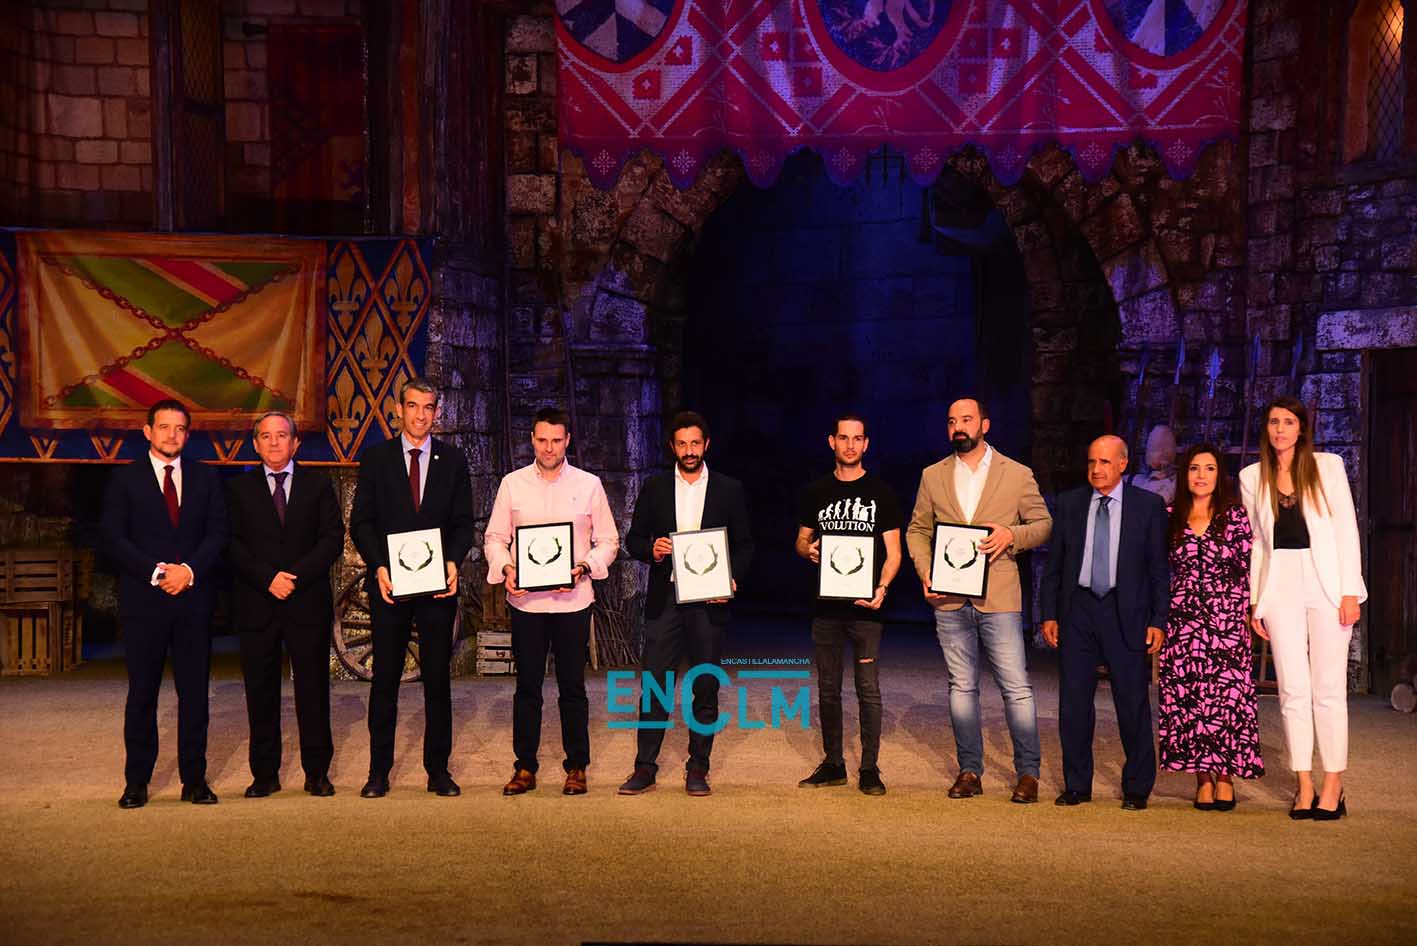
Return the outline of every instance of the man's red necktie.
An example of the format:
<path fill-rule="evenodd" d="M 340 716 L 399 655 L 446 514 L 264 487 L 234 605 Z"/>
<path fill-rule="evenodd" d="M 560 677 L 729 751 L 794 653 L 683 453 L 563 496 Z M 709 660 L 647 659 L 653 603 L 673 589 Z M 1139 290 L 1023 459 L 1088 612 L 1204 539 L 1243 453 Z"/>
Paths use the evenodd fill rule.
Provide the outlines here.
<path fill-rule="evenodd" d="M 179 523 L 179 500 L 173 477 L 173 465 L 169 464 L 164 466 L 165 473 L 163 487 L 163 493 L 169 517 L 173 526 L 177 527 Z"/>
<path fill-rule="evenodd" d="M 409 467 L 409 482 L 411 498 L 415 512 L 419 510 L 421 500 L 420 489 L 420 472 L 419 457 L 422 451 L 418 448 L 412 448 L 408 451 L 410 456 Z"/>

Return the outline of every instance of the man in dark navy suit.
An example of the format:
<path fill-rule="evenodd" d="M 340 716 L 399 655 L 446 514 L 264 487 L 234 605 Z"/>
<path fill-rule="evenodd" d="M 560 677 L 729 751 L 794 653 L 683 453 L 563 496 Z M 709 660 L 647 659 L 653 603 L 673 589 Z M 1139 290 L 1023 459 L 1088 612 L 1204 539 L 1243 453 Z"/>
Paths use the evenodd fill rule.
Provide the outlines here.
<path fill-rule="evenodd" d="M 716 471 L 712 475 L 703 460 L 709 446 L 708 423 L 697 413 L 684 410 L 671 419 L 669 445 L 676 462 L 672 473 L 652 476 L 644 483 L 636 503 L 625 545 L 635 559 L 651 564 L 646 602 L 642 671 L 667 686 L 669 673 L 676 671 L 682 657 L 692 665 L 721 663 L 723 639 L 731 614 L 726 601 L 676 605 L 672 584 L 672 533 L 726 526 L 733 587 L 748 572 L 754 548 L 745 490 L 739 481 Z M 619 789 L 619 794 L 638 795 L 655 787 L 657 759 L 662 744 L 667 710 L 653 699 L 646 710 L 642 703 L 635 770 Z M 685 786 L 689 796 L 709 795 L 708 774 L 713 735 L 690 730 Z M 692 711 L 697 722 L 711 726 L 717 719 L 719 681 L 711 674 L 702 674 L 693 683 Z"/>
<path fill-rule="evenodd" d="M 115 471 L 108 484 L 102 518 L 103 541 L 119 573 L 119 621 L 123 632 L 129 685 L 125 709 L 125 788 L 118 804 L 124 809 L 144 806 L 158 751 L 157 705 L 165 661 L 170 652 L 178 701 L 178 757 L 183 801 L 210 805 L 219 801 L 206 781 L 206 759 L 210 649 L 209 623 L 214 603 L 214 569 L 228 536 L 227 514 L 218 477 L 207 465 L 181 457 L 190 428 L 190 414 L 182 403 L 167 398 L 151 406 L 143 432 L 150 445 L 144 457 Z"/>
<path fill-rule="evenodd" d="M 360 794 L 369 799 L 387 795 L 393 762 L 398 691 L 413 626 L 417 624 L 425 713 L 423 764 L 428 776 L 427 790 L 445 797 L 460 795 L 460 788 L 447 770 L 452 744 L 450 665 L 458 586 L 458 568 L 474 544 L 474 517 L 471 485 L 465 457 L 458 447 L 430 436 L 440 400 L 436 387 L 422 377 L 405 381 L 399 392 L 400 434 L 363 452 L 350 517 L 350 536 L 369 570 L 366 585 L 370 606 L 374 658 L 368 720 L 371 741 L 369 777 Z M 392 596 L 387 535 L 436 528 L 441 530 L 446 588 L 435 595 L 395 601 Z"/>
<path fill-rule="evenodd" d="M 1128 459 L 1125 442 L 1111 434 L 1093 441 L 1088 450 L 1088 477 L 1091 485 L 1059 494 L 1050 550 L 1041 589 L 1042 632 L 1048 645 L 1060 649 L 1060 726 L 1065 785 L 1055 804 L 1071 806 L 1091 801 L 1097 664 L 1107 663 L 1125 759 L 1122 775 L 1123 809 L 1144 810 L 1156 778 L 1156 761 L 1149 696 L 1149 656 L 1162 647 L 1169 603 L 1169 570 L 1167 554 L 1167 512 L 1158 495 L 1121 483 Z"/>
<path fill-rule="evenodd" d="M 280 791 L 281 741 L 280 721 L 282 642 L 290 658 L 306 792 L 323 798 L 335 794 L 328 773 L 333 753 L 331 728 L 329 658 L 333 609 L 329 570 L 343 551 L 344 525 L 330 478 L 294 461 L 300 443 L 293 418 L 281 411 L 269 411 L 255 421 L 252 439 L 261 465 L 231 480 L 227 489 L 232 528 L 229 557 L 233 572 L 232 616 L 239 635 L 250 731 L 249 762 L 254 780 L 245 793 L 247 798 L 265 797 Z"/>

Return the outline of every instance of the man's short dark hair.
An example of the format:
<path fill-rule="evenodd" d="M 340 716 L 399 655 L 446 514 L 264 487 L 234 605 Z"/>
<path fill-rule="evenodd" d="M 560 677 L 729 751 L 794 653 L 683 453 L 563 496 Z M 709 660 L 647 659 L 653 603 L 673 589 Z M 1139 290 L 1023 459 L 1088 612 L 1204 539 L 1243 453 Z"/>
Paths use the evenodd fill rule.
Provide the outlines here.
<path fill-rule="evenodd" d="M 700 430 L 705 441 L 709 440 L 709 429 L 705 418 L 695 411 L 685 410 L 677 413 L 671 418 L 668 428 L 668 440 L 672 446 L 674 434 L 679 430 L 691 427 L 696 427 Z"/>
<path fill-rule="evenodd" d="M 979 420 L 985 420 L 989 418 L 988 408 L 984 401 L 975 395 L 967 394 L 954 399 L 954 402 L 965 400 L 971 400 L 977 405 L 977 415 Z"/>
<path fill-rule="evenodd" d="M 191 417 L 190 413 L 183 403 L 175 399 L 165 398 L 156 402 L 149 408 L 147 416 L 147 426 L 151 427 L 155 422 L 157 414 L 162 411 L 173 411 L 180 412 L 184 417 L 184 422 L 187 427 L 191 427 Z"/>
<path fill-rule="evenodd" d="M 538 410 L 533 419 L 533 432 L 536 425 L 542 423 L 562 426 L 568 437 L 571 431 L 570 417 L 566 411 L 562 409 L 548 406 Z"/>
<path fill-rule="evenodd" d="M 404 381 L 399 388 L 399 402 L 402 406 L 406 401 L 408 391 L 414 390 L 433 396 L 434 407 L 437 407 L 441 399 L 439 390 L 433 383 L 423 376 L 415 376 Z"/>
<path fill-rule="evenodd" d="M 833 425 L 832 434 L 834 436 L 838 435 L 841 422 L 857 422 L 861 424 L 863 428 L 863 434 L 868 436 L 867 429 L 867 424 L 865 420 L 861 415 L 854 413 L 842 413 L 836 417 Z"/>

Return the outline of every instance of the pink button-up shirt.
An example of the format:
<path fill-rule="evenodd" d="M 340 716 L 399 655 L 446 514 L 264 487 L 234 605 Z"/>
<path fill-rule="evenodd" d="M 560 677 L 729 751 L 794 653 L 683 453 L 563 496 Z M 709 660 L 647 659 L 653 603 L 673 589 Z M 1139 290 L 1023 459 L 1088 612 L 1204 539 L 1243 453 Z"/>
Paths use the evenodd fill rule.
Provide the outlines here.
<path fill-rule="evenodd" d="M 484 552 L 488 565 L 488 583 L 503 583 L 503 567 L 514 562 L 511 549 L 517 526 L 561 522 L 572 522 L 575 562 L 588 565 L 591 579 L 604 579 L 617 555 L 619 545 L 618 530 L 599 477 L 564 463 L 555 479 L 544 478 L 534 462 L 503 476 L 485 532 Z M 582 577 L 573 589 L 532 592 L 507 599 L 509 605 L 525 612 L 575 612 L 591 606 L 594 596 L 591 581 Z"/>

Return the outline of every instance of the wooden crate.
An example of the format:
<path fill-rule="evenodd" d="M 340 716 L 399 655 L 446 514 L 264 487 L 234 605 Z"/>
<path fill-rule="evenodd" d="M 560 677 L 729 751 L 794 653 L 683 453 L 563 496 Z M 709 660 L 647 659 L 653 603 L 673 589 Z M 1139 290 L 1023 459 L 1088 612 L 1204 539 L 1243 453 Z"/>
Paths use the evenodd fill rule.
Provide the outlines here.
<path fill-rule="evenodd" d="M 509 675 L 515 673 L 515 664 L 509 660 L 495 660 L 479 658 L 476 662 L 476 672 L 480 675 Z"/>
<path fill-rule="evenodd" d="M 63 669 L 63 619 L 59 604 L 0 604 L 0 635 L 3 639 L 0 649 L 0 676 L 48 675 L 53 669 Z"/>
<path fill-rule="evenodd" d="M 0 626 L 0 672 L 6 675 L 39 674 L 72 669 L 82 663 L 82 621 L 81 602 L 89 595 L 92 578 L 92 552 L 65 548 L 3 550 L 0 554 L 0 610 L 4 619 Z"/>

